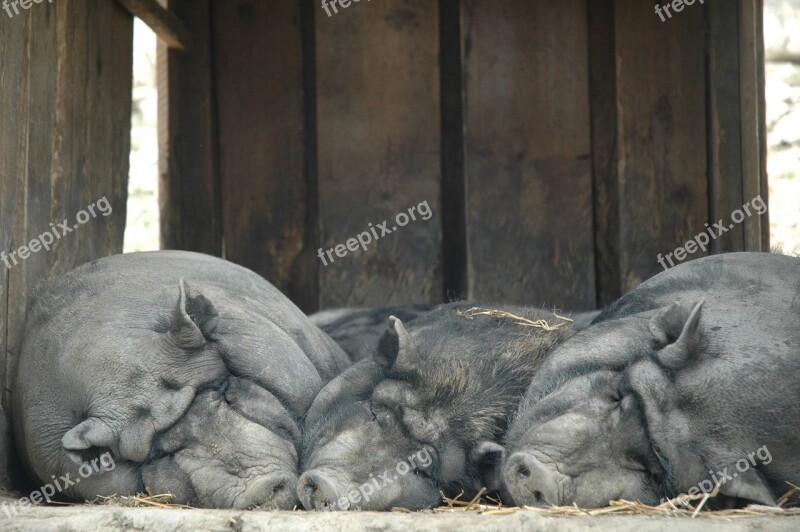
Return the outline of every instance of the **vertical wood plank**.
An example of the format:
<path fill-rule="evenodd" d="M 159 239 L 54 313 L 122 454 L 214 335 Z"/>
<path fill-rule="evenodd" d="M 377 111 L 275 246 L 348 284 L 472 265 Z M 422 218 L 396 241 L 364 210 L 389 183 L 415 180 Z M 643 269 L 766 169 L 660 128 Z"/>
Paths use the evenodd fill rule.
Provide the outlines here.
<path fill-rule="evenodd" d="M 214 65 L 218 96 L 220 161 L 222 186 L 225 257 L 257 271 L 307 310 L 314 308 L 307 289 L 317 271 L 307 266 L 315 260 L 315 250 L 308 249 L 306 234 L 310 205 L 306 169 L 306 140 L 304 104 L 303 35 L 299 2 L 242 0 L 227 0 L 213 3 Z"/>
<path fill-rule="evenodd" d="M 716 222 L 721 219 L 728 223 L 732 212 L 751 200 L 753 196 L 745 197 L 743 191 L 744 170 L 742 134 L 743 130 L 742 113 L 742 97 L 740 83 L 740 39 L 739 28 L 740 0 L 735 2 L 710 2 L 706 7 L 708 30 L 708 68 L 709 118 L 708 130 L 709 150 L 709 211 L 711 221 Z M 729 231 L 713 241 L 711 249 L 715 252 L 741 251 L 745 249 L 744 224 L 735 224 Z"/>
<path fill-rule="evenodd" d="M 743 181 L 743 193 L 746 202 L 759 195 L 766 204 L 768 201 L 768 188 L 766 168 L 767 149 L 765 108 L 763 14 L 763 2 L 759 0 L 739 0 L 739 31 L 741 36 L 738 51 L 741 62 L 740 77 L 737 81 L 740 85 L 741 124 Z M 756 251 L 769 251 L 769 210 L 764 215 L 747 217 L 743 222 L 744 234 L 744 249 Z"/>
<path fill-rule="evenodd" d="M 320 268 L 321 307 L 409 302 L 441 302 L 442 282 L 440 185 L 441 181 L 441 117 L 438 55 L 439 49 L 438 3 L 418 0 L 385 0 L 355 3 L 328 16 L 318 7 L 316 26 L 318 151 L 321 246 L 325 251 L 346 244 L 347 240 L 386 220 L 390 233 L 373 242 L 366 250 L 353 251 Z M 418 218 L 395 232 L 395 215 L 426 201 L 434 214 L 427 222 Z"/>
<path fill-rule="evenodd" d="M 616 18 L 618 145 L 621 271 L 623 293 L 663 269 L 656 260 L 659 254 L 665 255 L 704 230 L 708 218 L 704 14 L 702 5 L 689 6 L 663 23 L 654 13 L 652 4 L 631 0 L 616 0 Z M 706 254 L 699 250 L 690 257 L 697 258 Z"/>
<path fill-rule="evenodd" d="M 616 159 L 617 135 L 616 81 L 614 15 L 614 0 L 591 0 L 587 2 L 589 22 L 589 70 L 590 82 L 594 224 L 595 265 L 597 293 L 597 307 L 601 308 L 621 296 L 619 225 L 619 197 Z"/>
<path fill-rule="evenodd" d="M 164 5 L 183 22 L 192 34 L 192 50 L 185 54 L 168 49 L 164 43 L 159 42 L 157 52 L 157 68 L 159 111 L 159 198 L 161 247 L 167 249 L 182 249 L 222 256 L 221 214 L 211 50 L 212 44 L 210 23 L 211 9 L 209 0 L 165 0 Z"/>
<path fill-rule="evenodd" d="M 461 26 L 461 0 L 440 0 L 440 61 L 442 129 L 442 199 L 442 234 L 444 300 L 466 299 L 468 288 L 466 226 L 466 208 L 464 164 L 464 145 L 463 56 Z"/>
<path fill-rule="evenodd" d="M 0 202 L 0 251 L 13 252 L 35 240 L 46 241 L 42 235 L 65 221 L 73 231 L 61 234 L 47 248 L 31 249 L 30 255 L 8 268 L 2 264 L 2 345 L 4 402 L 8 400 L 9 378 L 13 375 L 26 309 L 34 287 L 85 262 L 122 250 L 127 195 L 132 81 L 132 17 L 115 3 L 80 1 L 36 4 L 19 16 L 1 24 L 2 75 L 0 81 L 3 115 L 0 121 Z M 107 217 L 96 204 L 104 197 L 112 209 Z M 87 207 L 94 204 L 95 217 Z M 85 211 L 85 217 L 78 219 L 78 212 Z"/>
<path fill-rule="evenodd" d="M 462 28 L 465 52 L 465 98 L 467 229 L 470 298 L 582 309 L 595 307 L 595 264 L 593 250 L 591 148 L 589 101 L 588 19 L 586 0 L 568 0 L 556 2 L 521 0 L 499 2 L 492 0 L 464 0 Z"/>
<path fill-rule="evenodd" d="M 9 263 L 0 262 L 0 381 L 3 385 L 0 402 L 3 406 L 7 405 L 8 385 L 7 376 L 12 357 L 7 354 L 11 348 L 12 335 L 8 325 L 15 320 L 16 309 L 11 294 L 11 281 L 14 263 L 8 256 L 22 241 L 18 213 L 24 193 L 24 180 L 26 160 L 29 67 L 30 21 L 28 15 L 10 19 L 3 16 L 0 20 L 0 78 L 0 252 L 6 253 L 5 259 Z"/>

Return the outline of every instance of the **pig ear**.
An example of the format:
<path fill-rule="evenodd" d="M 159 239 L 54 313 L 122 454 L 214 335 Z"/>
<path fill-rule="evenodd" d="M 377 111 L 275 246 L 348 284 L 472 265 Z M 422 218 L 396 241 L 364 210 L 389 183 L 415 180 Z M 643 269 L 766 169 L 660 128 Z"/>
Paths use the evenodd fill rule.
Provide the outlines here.
<path fill-rule="evenodd" d="M 104 423 L 94 418 L 90 418 L 85 420 L 68 431 L 62 438 L 62 446 L 70 460 L 77 464 L 81 464 L 85 461 L 81 452 L 94 447 L 114 448 L 116 441 L 114 433 L 110 427 Z"/>
<path fill-rule="evenodd" d="M 416 348 L 410 335 L 405 328 L 401 320 L 393 316 L 389 317 L 390 324 L 379 340 L 378 345 L 377 352 L 374 357 L 375 361 L 385 369 L 389 369 L 400 372 L 415 372 L 419 367 L 419 359 Z"/>
<path fill-rule="evenodd" d="M 685 366 L 698 351 L 699 341 L 699 320 L 704 300 L 693 302 L 676 302 L 658 312 L 649 322 L 649 330 L 661 349 L 655 353 L 656 360 L 663 366 L 672 369 L 679 369 Z"/>
<path fill-rule="evenodd" d="M 505 451 L 504 447 L 497 443 L 492 441 L 480 441 L 473 449 L 470 454 L 470 459 L 480 473 L 481 486 L 475 486 L 476 491 L 483 487 L 492 492 L 497 492 L 502 488 L 503 484 L 502 467 L 505 456 Z"/>
<path fill-rule="evenodd" d="M 218 314 L 212 303 L 200 293 L 193 290 L 182 277 L 179 282 L 179 298 L 173 314 L 171 333 L 176 344 L 186 349 L 194 349 L 202 347 L 208 340 L 214 340 L 213 336 L 218 322 Z"/>
<path fill-rule="evenodd" d="M 727 496 L 739 498 L 770 506 L 778 506 L 770 490 L 764 483 L 756 471 L 751 469 L 739 474 L 731 480 L 725 482 L 720 485 L 720 493 Z"/>

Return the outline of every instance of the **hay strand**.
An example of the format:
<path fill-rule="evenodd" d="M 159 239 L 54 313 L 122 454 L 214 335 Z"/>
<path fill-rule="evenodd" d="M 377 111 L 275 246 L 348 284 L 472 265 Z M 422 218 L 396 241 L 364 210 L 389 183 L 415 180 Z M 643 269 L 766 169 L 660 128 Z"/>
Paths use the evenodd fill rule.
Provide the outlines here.
<path fill-rule="evenodd" d="M 468 319 L 472 319 L 478 315 L 483 315 L 500 318 L 511 319 L 517 324 L 522 326 L 538 328 L 548 331 L 555 331 L 571 324 L 573 320 L 569 318 L 563 317 L 553 312 L 553 315 L 562 322 L 551 324 L 546 320 L 542 319 L 536 320 L 531 320 L 521 316 L 516 315 L 510 312 L 493 309 L 484 309 L 480 307 L 473 307 L 465 311 L 457 311 L 457 315 Z"/>

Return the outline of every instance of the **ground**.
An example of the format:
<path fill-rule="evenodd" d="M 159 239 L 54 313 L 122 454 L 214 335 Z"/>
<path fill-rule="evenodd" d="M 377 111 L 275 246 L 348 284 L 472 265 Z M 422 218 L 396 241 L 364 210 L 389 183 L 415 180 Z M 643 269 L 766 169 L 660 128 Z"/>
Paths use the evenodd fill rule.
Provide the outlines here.
<path fill-rule="evenodd" d="M 0 530 L 8 531 L 31 532 L 57 530 L 63 532 L 94 530 L 99 532 L 128 530 L 165 532 L 193 530 L 198 531 L 250 531 L 279 530 L 283 532 L 320 532 L 333 530 L 362 531 L 382 530 L 403 532 L 424 531 L 451 531 L 470 530 L 507 532 L 514 530 L 575 532 L 605 530 L 614 530 L 618 532 L 646 532 L 705 531 L 736 532 L 750 530 L 762 530 L 775 532 L 800 530 L 800 516 L 741 517 L 728 519 L 708 518 L 633 516 L 609 517 L 546 517 L 531 511 L 519 511 L 504 515 L 483 515 L 472 512 L 433 513 L 323 512 L 276 512 L 221 510 L 184 510 L 93 506 L 89 507 L 41 507 L 34 510 L 20 511 L 15 520 L 9 520 L 0 510 Z M 0 508 L 5 500 L 0 497 Z"/>

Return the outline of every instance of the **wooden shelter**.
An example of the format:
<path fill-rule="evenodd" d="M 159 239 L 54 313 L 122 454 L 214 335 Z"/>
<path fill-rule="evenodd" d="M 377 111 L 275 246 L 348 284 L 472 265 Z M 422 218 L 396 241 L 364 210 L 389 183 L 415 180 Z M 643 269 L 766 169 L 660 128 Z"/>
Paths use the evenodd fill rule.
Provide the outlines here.
<path fill-rule="evenodd" d="M 130 136 L 133 11 L 150 23 L 163 38 L 159 54 L 162 246 L 222 255 L 265 276 L 308 312 L 328 307 L 467 298 L 574 309 L 598 308 L 660 270 L 657 260 L 759 194 L 766 202 L 762 0 L 730 0 L 692 3 L 662 22 L 652 3 L 635 0 L 354 0 L 329 17 L 320 2 L 299 0 L 166 0 L 166 10 L 153 0 L 58 0 L 36 3 L 12 18 L 0 10 L 0 250 L 12 251 L 99 198 L 108 197 L 115 214 L 87 225 L 10 268 L 0 265 L 0 377 L 12 369 L 31 288 L 86 261 L 122 251 Z M 435 215 L 428 221 L 419 220 L 325 267 L 317 250 L 329 249 L 425 200 Z M 767 216 L 751 216 L 712 242 L 711 252 L 768 249 Z"/>

